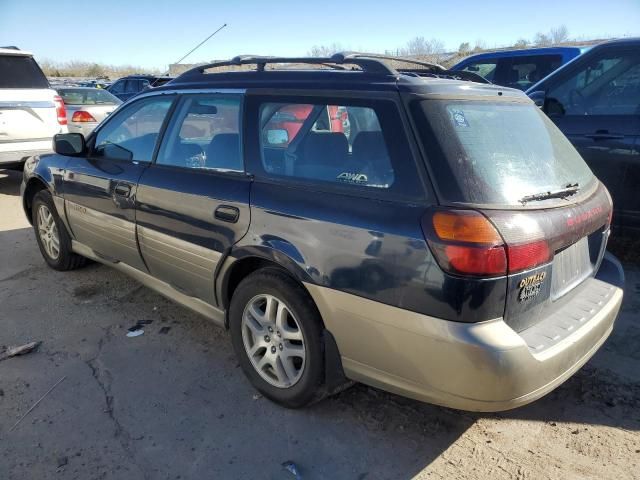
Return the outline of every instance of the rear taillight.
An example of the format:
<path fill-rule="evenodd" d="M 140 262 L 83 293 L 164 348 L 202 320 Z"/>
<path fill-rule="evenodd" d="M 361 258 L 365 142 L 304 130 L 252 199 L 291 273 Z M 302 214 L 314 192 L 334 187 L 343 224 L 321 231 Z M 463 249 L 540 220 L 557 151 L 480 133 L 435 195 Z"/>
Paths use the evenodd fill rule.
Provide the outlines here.
<path fill-rule="evenodd" d="M 60 125 L 67 125 L 67 121 L 65 105 L 61 97 L 57 95 L 54 98 L 55 109 L 56 109 L 57 120 Z"/>
<path fill-rule="evenodd" d="M 507 244 L 491 221 L 479 212 L 471 210 L 440 210 L 426 214 L 423 220 L 423 229 L 430 247 L 438 263 L 443 270 L 453 274 L 486 277 L 502 276 L 533 268 L 548 262 L 551 258 L 551 253 L 547 242 L 543 240 L 514 244 Z"/>
<path fill-rule="evenodd" d="M 96 122 L 96 120 L 89 112 L 83 111 L 76 111 L 72 116 L 72 122 Z"/>

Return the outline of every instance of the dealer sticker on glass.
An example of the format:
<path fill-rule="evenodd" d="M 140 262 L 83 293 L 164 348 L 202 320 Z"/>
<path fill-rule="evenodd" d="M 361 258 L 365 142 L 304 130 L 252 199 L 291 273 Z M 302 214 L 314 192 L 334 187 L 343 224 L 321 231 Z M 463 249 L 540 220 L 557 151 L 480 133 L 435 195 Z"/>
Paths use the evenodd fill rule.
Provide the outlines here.
<path fill-rule="evenodd" d="M 460 110 L 452 110 L 451 112 L 454 122 L 457 127 L 468 127 L 469 125 L 465 117 L 464 113 Z"/>

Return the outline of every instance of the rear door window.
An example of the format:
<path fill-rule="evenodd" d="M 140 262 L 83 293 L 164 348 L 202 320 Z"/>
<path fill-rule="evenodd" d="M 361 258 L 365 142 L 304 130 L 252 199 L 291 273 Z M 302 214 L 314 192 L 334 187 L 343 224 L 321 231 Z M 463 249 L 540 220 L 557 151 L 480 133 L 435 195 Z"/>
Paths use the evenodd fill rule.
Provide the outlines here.
<path fill-rule="evenodd" d="M 49 89 L 49 84 L 45 76 L 35 61 L 31 56 L 15 55 L 0 55 L 0 88 L 42 89 Z"/>
<path fill-rule="evenodd" d="M 268 177 L 288 179 L 297 183 L 313 184 L 344 189 L 374 192 L 393 191 L 404 196 L 414 196 L 420 193 L 420 180 L 397 108 L 393 102 L 350 99 L 349 102 L 287 101 L 261 103 L 258 109 L 261 168 Z"/>
<path fill-rule="evenodd" d="M 266 103 L 261 110 L 261 137 L 263 166 L 268 173 L 285 175 L 319 181 L 386 189 L 391 187 L 395 180 L 395 173 L 377 114 L 373 108 L 334 105 Z"/>

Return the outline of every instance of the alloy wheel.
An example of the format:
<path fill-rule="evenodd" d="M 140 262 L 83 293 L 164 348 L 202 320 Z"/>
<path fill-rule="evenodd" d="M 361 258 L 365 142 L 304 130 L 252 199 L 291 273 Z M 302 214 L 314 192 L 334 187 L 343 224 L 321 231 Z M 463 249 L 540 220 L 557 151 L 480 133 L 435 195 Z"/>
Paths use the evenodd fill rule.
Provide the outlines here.
<path fill-rule="evenodd" d="M 45 205 L 40 205 L 38 209 L 38 213 L 37 217 L 38 221 L 38 231 L 40 239 L 46 253 L 52 260 L 56 260 L 60 254 L 60 240 L 55 220 L 49 208 Z"/>
<path fill-rule="evenodd" d="M 284 302 L 273 295 L 261 294 L 252 298 L 245 307 L 242 318 L 242 338 L 245 350 L 254 368 L 265 381 L 278 388 L 288 388 L 296 384 L 300 379 L 304 371 L 306 352 L 304 337 L 298 321 Z"/>

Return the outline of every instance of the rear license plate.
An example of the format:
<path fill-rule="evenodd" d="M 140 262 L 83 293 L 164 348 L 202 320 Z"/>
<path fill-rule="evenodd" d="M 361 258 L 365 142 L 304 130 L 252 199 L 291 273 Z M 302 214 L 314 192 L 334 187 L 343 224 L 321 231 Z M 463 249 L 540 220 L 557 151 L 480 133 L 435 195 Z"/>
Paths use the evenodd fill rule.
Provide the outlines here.
<path fill-rule="evenodd" d="M 552 266 L 551 298 L 554 300 L 562 296 L 579 284 L 591 274 L 593 269 L 590 258 L 588 237 L 584 237 L 577 242 L 563 250 L 555 255 Z"/>

